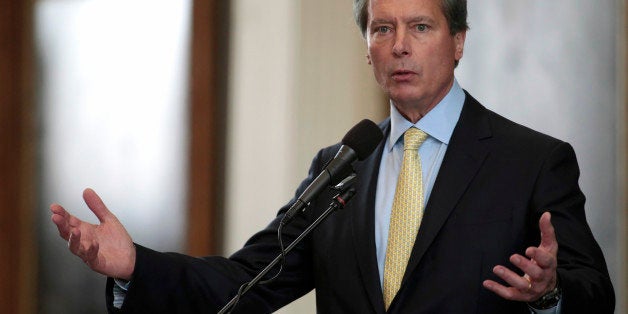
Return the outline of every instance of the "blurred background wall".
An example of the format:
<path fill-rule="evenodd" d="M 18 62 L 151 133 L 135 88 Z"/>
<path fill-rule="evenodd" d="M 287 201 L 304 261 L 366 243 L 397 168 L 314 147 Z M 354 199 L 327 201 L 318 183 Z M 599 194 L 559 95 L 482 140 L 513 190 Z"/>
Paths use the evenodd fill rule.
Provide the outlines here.
<path fill-rule="evenodd" d="M 0 0 L 0 214 L 0 313 L 104 313 L 104 277 L 89 272 L 79 260 L 71 256 L 49 220 L 48 203 L 59 202 L 83 219 L 95 221 L 80 199 L 82 188 L 94 187 L 128 228 L 135 241 L 160 250 L 180 251 L 195 255 L 233 253 L 252 233 L 265 225 L 291 196 L 318 149 L 337 142 L 352 125 L 366 117 L 378 122 L 387 115 L 387 100 L 376 87 L 366 60 L 366 48 L 352 20 L 351 1 L 323 0 L 233 0 L 146 1 L 60 0 Z M 626 313 L 626 133 L 626 6 L 624 0 L 515 1 L 477 0 L 469 2 L 470 25 L 465 54 L 456 74 L 462 86 L 491 109 L 518 122 L 570 142 L 576 150 L 582 173 L 580 184 L 587 197 L 587 217 L 607 259 L 618 299 L 617 313 Z M 313 293 L 279 311 L 283 313 L 315 313 Z"/>

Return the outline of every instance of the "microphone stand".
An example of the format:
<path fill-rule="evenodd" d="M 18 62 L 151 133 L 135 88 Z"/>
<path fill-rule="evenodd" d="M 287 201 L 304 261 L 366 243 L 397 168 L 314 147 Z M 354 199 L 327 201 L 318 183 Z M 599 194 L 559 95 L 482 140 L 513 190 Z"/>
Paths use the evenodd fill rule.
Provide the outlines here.
<path fill-rule="evenodd" d="M 292 250 L 306 236 L 312 231 L 335 210 L 344 208 L 346 204 L 355 194 L 355 189 L 351 187 L 338 194 L 334 197 L 332 202 L 325 212 L 324 212 L 311 224 L 284 250 L 283 257 Z M 235 306 L 241 297 L 258 283 L 282 258 L 282 254 L 280 254 L 243 288 L 241 294 L 240 292 L 227 303 L 217 314 L 223 314 L 228 313 L 233 310 Z"/>

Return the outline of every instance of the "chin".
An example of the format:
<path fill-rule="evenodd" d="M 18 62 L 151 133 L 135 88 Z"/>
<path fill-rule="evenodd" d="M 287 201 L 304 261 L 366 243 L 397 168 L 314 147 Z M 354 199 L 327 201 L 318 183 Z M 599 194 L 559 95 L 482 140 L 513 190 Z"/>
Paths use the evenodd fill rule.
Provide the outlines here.
<path fill-rule="evenodd" d="M 397 104 L 409 104 L 417 102 L 420 102 L 420 96 L 415 93 L 393 92 L 389 92 L 391 93 L 388 93 L 390 99 Z"/>

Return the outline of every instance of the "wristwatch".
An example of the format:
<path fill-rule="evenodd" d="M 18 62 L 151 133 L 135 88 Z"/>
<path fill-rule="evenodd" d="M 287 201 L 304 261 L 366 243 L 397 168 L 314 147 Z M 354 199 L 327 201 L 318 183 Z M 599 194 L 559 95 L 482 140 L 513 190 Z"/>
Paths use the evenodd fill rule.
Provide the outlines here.
<path fill-rule="evenodd" d="M 559 281 L 557 279 L 556 287 L 551 291 L 544 295 L 536 301 L 528 303 L 534 309 L 542 310 L 549 309 L 555 307 L 561 299 L 562 291 L 560 287 Z"/>

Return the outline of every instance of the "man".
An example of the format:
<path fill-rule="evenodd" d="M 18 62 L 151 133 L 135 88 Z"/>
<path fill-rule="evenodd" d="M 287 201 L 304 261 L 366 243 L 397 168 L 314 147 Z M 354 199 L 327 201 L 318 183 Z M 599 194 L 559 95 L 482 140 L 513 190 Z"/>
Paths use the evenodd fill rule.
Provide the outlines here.
<path fill-rule="evenodd" d="M 322 313 L 612 313 L 614 306 L 614 295 L 602 253 L 588 227 L 584 213 L 584 198 L 577 184 L 579 173 L 574 153 L 570 145 L 518 125 L 490 112 L 460 88 L 454 77 L 454 68 L 463 56 L 466 31 L 466 0 L 355 0 L 355 14 L 368 46 L 367 62 L 372 65 L 375 78 L 390 98 L 391 117 L 380 124 L 386 139 L 367 160 L 355 163 L 357 195 L 342 212 L 335 213 L 287 256 L 283 273 L 272 283 L 254 288 L 241 300 L 235 312 L 271 312 L 316 288 L 317 310 Z M 218 257 L 195 258 L 173 253 L 159 253 L 133 243 L 126 230 L 92 190 L 84 191 L 84 199 L 100 221 L 99 225 L 89 225 L 68 214 L 60 205 L 51 205 L 52 218 L 63 238 L 69 241 L 69 249 L 94 270 L 108 276 L 108 305 L 110 311 L 137 312 L 215 312 L 278 253 L 276 229 L 290 202 L 267 228 L 254 235 L 242 249 L 229 258 Z M 326 208 L 332 192 L 326 191 L 284 229 L 284 241 L 290 242 Z M 337 145 L 321 150 L 312 163 L 310 174 L 296 191 L 298 196 L 339 149 Z"/>

